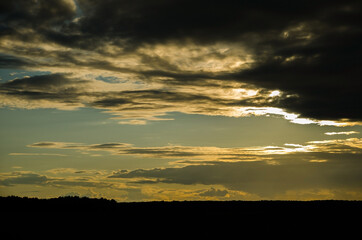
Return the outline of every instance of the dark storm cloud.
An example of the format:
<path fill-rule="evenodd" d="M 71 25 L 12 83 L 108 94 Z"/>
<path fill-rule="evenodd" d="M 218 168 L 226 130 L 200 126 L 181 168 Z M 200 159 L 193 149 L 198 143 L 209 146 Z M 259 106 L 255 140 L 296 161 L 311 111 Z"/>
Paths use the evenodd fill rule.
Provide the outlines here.
<path fill-rule="evenodd" d="M 288 46 L 287 44 L 281 49 L 275 49 L 273 56 L 278 56 L 278 58 L 271 58 L 256 65 L 254 68 L 242 72 L 236 77 L 242 81 L 249 82 L 267 88 L 275 88 L 284 91 L 298 94 L 300 98 L 289 101 L 282 102 L 280 106 L 288 109 L 294 112 L 302 113 L 302 116 L 320 119 L 336 119 L 347 118 L 357 120 L 361 119 L 359 91 L 362 85 L 359 79 L 362 73 L 360 68 L 361 58 L 361 50 L 360 42 L 362 38 L 362 28 L 361 28 L 352 33 L 342 31 L 338 33 L 330 33 L 309 42 L 307 46 Z M 285 59 L 292 58 L 289 62 Z"/>
<path fill-rule="evenodd" d="M 88 39 L 94 42 L 108 40 L 116 44 L 121 44 L 123 40 L 129 40 L 127 44 L 143 44 L 147 42 L 157 43 L 170 40 L 183 40 L 187 39 L 207 43 L 212 43 L 219 41 L 255 40 L 255 38 L 263 43 L 274 44 L 281 47 L 285 42 L 278 41 L 277 35 L 282 31 L 291 26 L 306 22 L 315 21 L 323 25 L 337 24 L 345 26 L 359 27 L 358 2 L 354 1 L 289 1 L 281 0 L 272 2 L 263 0 L 253 1 L 225 1 L 221 4 L 216 1 L 204 1 L 178 0 L 174 1 L 160 0 L 126 0 L 122 1 L 112 0 L 99 1 L 85 0 L 79 0 L 76 5 L 71 1 L 66 0 L 42 1 L 23 1 L 19 0 L 2 2 L 2 15 L 5 25 L 11 25 L 14 21 L 33 25 L 38 27 L 41 22 L 42 33 L 56 41 L 72 44 Z M 78 22 L 70 21 L 76 16 L 77 6 L 82 13 Z M 57 23 L 61 25 L 61 29 L 51 29 L 52 23 Z M 251 46 L 256 42 L 250 42 Z"/>
<path fill-rule="evenodd" d="M 190 39 L 197 42 L 212 43 L 219 41 L 242 41 L 257 53 L 257 61 L 251 69 L 242 71 L 234 76 L 235 80 L 273 89 L 279 89 L 299 96 L 298 100 L 294 99 L 287 99 L 278 105 L 293 112 L 301 113 L 303 117 L 309 117 L 319 119 L 337 119 L 348 118 L 354 120 L 362 119 L 359 93 L 361 70 L 360 66 L 362 53 L 360 44 L 362 37 L 361 3 L 354 1 L 227 1 L 221 4 L 211 1 L 108 1 L 96 2 L 80 1 L 80 6 L 90 13 L 81 20 L 82 30 L 88 34 L 131 39 L 133 43 L 153 42 L 157 43 L 169 40 Z M 181 82 L 187 82 L 187 78 L 197 79 L 197 76 L 176 77 Z M 154 74 L 174 77 L 164 73 L 156 72 Z"/>
<path fill-rule="evenodd" d="M 163 82 L 170 85 L 197 86 L 208 86 L 210 79 L 226 82 L 239 82 L 274 90 L 278 89 L 295 97 L 284 98 L 272 103 L 258 102 L 257 106 L 270 106 L 282 108 L 305 117 L 323 120 L 337 120 L 347 118 L 353 121 L 358 121 L 362 119 L 360 102 L 361 76 L 362 5 L 360 1 L 288 1 L 284 0 L 274 1 L 259 0 L 255 1 L 212 1 L 178 0 L 174 1 L 160 0 L 107 0 L 103 1 L 83 0 L 73 1 L 69 0 L 37 1 L 15 0 L 17 1 L 3 1 L 0 6 L 1 30 L 0 37 L 12 37 L 25 43 L 56 43 L 74 50 L 84 49 L 109 56 L 114 56 L 132 53 L 139 57 L 141 62 L 151 68 L 147 70 L 115 66 L 111 62 L 93 57 L 84 61 L 70 51 L 53 51 L 51 55 L 47 52 L 28 47 L 11 50 L 14 55 L 1 55 L 0 67 L 20 67 L 29 66 L 29 59 L 25 60 L 18 56 L 51 56 L 55 62 L 38 62 L 35 58 L 32 64 L 42 66 L 55 66 L 88 67 L 110 71 L 134 74 L 146 81 L 157 81 L 161 78 L 167 78 Z M 212 73 L 204 70 L 196 71 L 187 71 L 159 56 L 152 56 L 139 52 L 139 48 L 168 43 L 180 46 L 195 44 L 207 47 L 217 43 L 232 44 L 239 43 L 252 53 L 253 61 L 247 69 L 225 71 L 218 73 Z M 98 100 L 95 105 L 104 106 L 122 104 L 123 98 L 107 98 Z M 35 92 L 28 92 L 28 99 L 43 98 L 65 97 L 64 92 L 57 96 L 53 94 L 40 96 Z M 101 48 L 105 46 L 116 46 L 120 48 L 118 52 L 110 53 Z M 223 59 L 228 54 L 211 53 L 214 58 Z M 255 107 L 256 101 L 240 101 L 239 105 L 250 104 Z M 174 101 L 175 97 L 159 92 L 168 101 Z M 179 96 L 186 98 L 185 102 L 189 101 L 188 96 Z M 203 60 L 197 57 L 190 60 Z"/>
<path fill-rule="evenodd" d="M 289 25 L 291 21 L 296 21 L 316 16 L 319 12 L 325 8 L 325 3 L 328 3 L 328 8 L 341 4 L 337 2 L 325 1 L 320 3 L 280 1 L 224 1 L 222 5 L 215 1 L 194 1 L 186 0 L 168 1 L 164 0 L 150 1 L 142 0 L 134 1 L 126 0 L 122 1 L 110 0 L 100 1 L 84 0 L 76 1 L 82 13 L 80 20 L 76 22 L 71 21 L 76 15 L 76 5 L 71 1 L 62 0 L 44 1 L 33 1 L 18 0 L 1 2 L 1 14 L 6 26 L 30 26 L 36 29 L 49 38 L 60 43 L 69 44 L 77 44 L 78 41 L 82 41 L 89 37 L 94 41 L 105 40 L 116 41 L 120 39 L 130 39 L 133 44 L 140 44 L 144 42 L 156 42 L 168 40 L 190 39 L 205 42 L 214 42 L 218 40 L 234 40 L 246 33 L 257 33 L 265 31 L 278 30 L 282 29 Z M 53 25 L 59 25 L 62 30 L 53 29 Z"/>
<path fill-rule="evenodd" d="M 30 26 L 34 28 L 49 27 L 49 25 L 63 24 L 65 20 L 70 20 L 74 16 L 75 12 L 75 6 L 72 1 L 64 0 L 18 0 L 14 1 L 2 1 L 0 4 L 0 15 L 4 23 L 10 27 L 15 26 L 17 27 Z"/>
<path fill-rule="evenodd" d="M 129 38 L 136 42 L 175 40 L 188 38 L 203 42 L 212 42 L 220 40 L 233 41 L 248 33 L 255 33 L 268 32 L 283 29 L 292 23 L 318 16 L 326 8 L 337 7 L 343 5 L 337 1 L 292 1 L 225 1 L 221 4 L 217 1 L 196 1 L 186 0 L 169 1 L 165 0 L 151 1 L 144 0 L 134 1 L 117 1 L 113 0 L 95 1 L 82 0 L 78 3 L 86 15 L 81 19 L 81 31 L 95 35 Z"/>

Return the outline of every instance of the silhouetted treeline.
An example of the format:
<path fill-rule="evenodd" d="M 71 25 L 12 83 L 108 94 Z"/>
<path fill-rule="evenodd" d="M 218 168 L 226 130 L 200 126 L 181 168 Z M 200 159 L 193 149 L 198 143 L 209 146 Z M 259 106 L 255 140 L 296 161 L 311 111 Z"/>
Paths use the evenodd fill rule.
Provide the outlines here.
<path fill-rule="evenodd" d="M 143 202 L 119 202 L 102 198 L 92 198 L 72 196 L 62 197 L 47 199 L 30 198 L 26 197 L 8 196 L 10 197 L 0 197 L 0 211 L 43 212 L 49 211 L 54 212 L 81 211 L 79 212 L 107 211 L 127 213 L 147 213 L 156 212 L 159 214 L 194 214 L 192 215 L 202 214 L 211 216 L 215 215 L 224 215 L 247 214 L 252 215 L 282 213 L 286 214 L 291 213 L 307 214 L 314 213 L 329 215 L 338 214 L 352 214 L 361 213 L 362 207 L 362 201 L 325 200 L 309 201 L 165 201 Z"/>
<path fill-rule="evenodd" d="M 143 202 L 119 202 L 102 198 L 92 198 L 72 196 L 62 197 L 47 199 L 30 198 L 26 197 L 8 196 L 10 197 L 0 197 L 0 211 L 42 212 L 46 211 L 57 212 L 78 211 L 82 212 L 103 211 L 120 211 L 123 213 L 136 213 L 134 212 L 145 213 L 156 212 L 159 214 L 169 214 L 173 213 L 182 214 L 191 214 L 222 215 L 248 214 L 255 215 L 261 214 L 284 213 L 292 212 L 302 214 L 312 213 L 317 213 L 330 215 L 338 213 L 353 214 L 362 210 L 362 201 L 323 200 L 311 201 L 165 201 Z"/>
<path fill-rule="evenodd" d="M 119 204 L 114 200 L 109 200 L 102 198 L 98 199 L 96 198 L 78 197 L 74 196 L 70 197 L 62 197 L 47 199 L 43 199 L 23 197 L 10 196 L 8 197 L 0 197 L 1 209 L 3 211 L 39 212 L 45 212 L 49 211 L 53 212 L 82 211 L 103 211 L 116 210 Z"/>
<path fill-rule="evenodd" d="M 256 237 L 271 233 L 295 234 L 306 237 L 313 233 L 319 236 L 332 236 L 337 233 L 347 235 L 360 231 L 362 211 L 362 201 L 338 201 L 334 200 L 320 201 L 177 201 L 165 202 L 161 201 L 153 202 L 118 202 L 114 200 L 73 197 L 63 197 L 47 199 L 12 197 L 0 197 L 0 211 L 6 219 L 11 219 L 17 228 L 21 219 L 26 226 L 28 223 L 37 225 L 38 223 L 27 222 L 27 217 L 31 220 L 35 216 L 41 216 L 41 222 L 39 226 L 45 225 L 51 229 L 60 225 L 59 223 L 55 224 L 62 216 L 67 220 L 61 224 L 68 224 L 68 228 L 63 228 L 67 231 L 77 231 L 79 223 L 86 225 L 94 231 L 101 229 L 107 229 L 102 234 L 116 232 L 121 229 L 126 230 L 138 228 L 150 231 L 166 228 L 176 230 L 180 235 L 182 231 L 203 230 L 205 235 L 212 236 L 212 231 L 218 231 L 226 234 L 225 229 L 234 233 L 241 231 L 252 232 Z M 146 234 L 140 230 L 139 234 Z M 180 232 L 178 228 L 184 229 Z M 298 239 L 293 237 L 289 239 Z"/>

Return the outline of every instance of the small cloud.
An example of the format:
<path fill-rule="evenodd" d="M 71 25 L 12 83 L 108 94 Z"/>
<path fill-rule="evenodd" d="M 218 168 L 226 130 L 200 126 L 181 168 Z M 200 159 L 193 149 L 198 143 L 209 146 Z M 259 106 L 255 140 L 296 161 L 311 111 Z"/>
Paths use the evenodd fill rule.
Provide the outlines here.
<path fill-rule="evenodd" d="M 94 157 L 100 157 L 104 155 L 99 154 L 92 154 L 89 156 Z"/>
<path fill-rule="evenodd" d="M 48 147 L 52 147 L 57 144 L 53 142 L 37 142 L 39 143 L 35 143 L 30 146 L 35 147 L 39 147 L 43 148 Z"/>
<path fill-rule="evenodd" d="M 59 154 L 43 153 L 9 153 L 10 156 L 60 156 L 64 157 L 62 156 L 68 156 L 63 154 Z"/>
<path fill-rule="evenodd" d="M 24 167 L 19 166 L 14 166 L 11 168 L 16 169 L 20 169 Z"/>
<path fill-rule="evenodd" d="M 147 121 L 145 120 L 140 120 L 132 119 L 134 120 L 124 121 L 117 122 L 120 124 L 127 125 L 125 124 L 132 125 L 146 125 L 147 123 Z"/>
<path fill-rule="evenodd" d="M 344 132 L 326 132 L 325 135 L 348 135 L 355 134 L 359 134 L 359 132 L 355 131 L 348 131 Z"/>
<path fill-rule="evenodd" d="M 324 163 L 328 161 L 329 160 L 325 160 L 321 159 L 322 160 L 311 160 L 308 162 L 315 163 Z"/>
<path fill-rule="evenodd" d="M 55 169 L 50 169 L 45 171 L 46 173 L 55 174 L 71 174 L 76 172 L 78 170 L 71 168 L 53 168 Z"/>
<path fill-rule="evenodd" d="M 61 196 L 66 197 L 78 197 L 81 195 L 79 193 L 75 192 L 71 192 L 67 193 Z"/>
<path fill-rule="evenodd" d="M 144 179 L 146 180 L 139 180 L 130 182 L 128 183 L 141 184 L 156 184 L 160 182 L 159 179 L 155 180 L 150 180 Z"/>
<path fill-rule="evenodd" d="M 34 148 L 42 148 L 59 149 L 82 149 L 82 144 L 77 143 L 65 142 L 38 142 L 28 145 L 27 146 L 27 147 Z"/>
<path fill-rule="evenodd" d="M 296 147 L 294 148 L 305 147 L 303 145 L 299 144 L 293 144 L 288 143 L 284 144 L 285 146 L 290 147 Z"/>
<path fill-rule="evenodd" d="M 227 195 L 228 193 L 228 191 L 227 190 L 223 190 L 212 188 L 208 190 L 199 194 L 200 196 L 211 197 L 223 197 Z"/>
<path fill-rule="evenodd" d="M 3 179 L 0 180 L 0 185 L 5 186 L 11 186 L 19 184 L 27 184 L 42 185 L 47 184 L 50 179 L 45 176 L 34 173 L 22 172 L 18 173 L 15 173 L 11 176 L 7 178 Z"/>

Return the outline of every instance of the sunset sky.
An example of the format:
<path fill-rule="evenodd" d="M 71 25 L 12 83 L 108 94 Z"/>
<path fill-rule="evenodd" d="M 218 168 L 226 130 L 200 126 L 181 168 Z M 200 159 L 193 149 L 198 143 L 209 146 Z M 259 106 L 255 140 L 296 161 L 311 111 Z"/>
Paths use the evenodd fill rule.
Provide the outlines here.
<path fill-rule="evenodd" d="M 120 201 L 185 200 L 276 200 L 347 199 L 362 200 L 362 111 L 361 100 L 362 80 L 362 1 L 339 1 L 270 1 L 133 0 L 12 0 L 0 2 L 0 196 L 12 195 L 45 198 L 63 196 L 79 196 L 111 198 Z"/>

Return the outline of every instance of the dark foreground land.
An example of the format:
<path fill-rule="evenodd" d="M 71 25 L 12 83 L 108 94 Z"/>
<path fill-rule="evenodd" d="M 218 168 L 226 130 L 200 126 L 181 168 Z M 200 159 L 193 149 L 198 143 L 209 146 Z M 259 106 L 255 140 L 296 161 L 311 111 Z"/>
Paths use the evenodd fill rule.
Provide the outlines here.
<path fill-rule="evenodd" d="M 75 232 L 83 226 L 87 226 L 81 234 L 122 234 L 127 231 L 138 236 L 150 234 L 149 237 L 169 231 L 169 239 L 177 238 L 186 232 L 191 231 L 206 236 L 210 236 L 226 234 L 254 234 L 255 240 L 260 236 L 277 234 L 279 236 L 290 236 L 290 239 L 314 239 L 339 236 L 345 239 L 361 239 L 362 233 L 362 201 L 338 201 L 334 200 L 322 201 L 190 201 L 119 203 L 113 200 L 72 197 L 62 197 L 51 199 L 45 199 L 10 197 L 0 197 L 0 209 L 3 219 L 9 219 L 8 227 L 4 228 L 11 232 L 12 227 L 27 229 L 27 226 L 33 226 L 29 229 L 50 229 L 62 235 L 71 229 Z M 16 235 L 25 233 L 15 231 L 15 237 L 10 239 L 18 239 Z"/>

